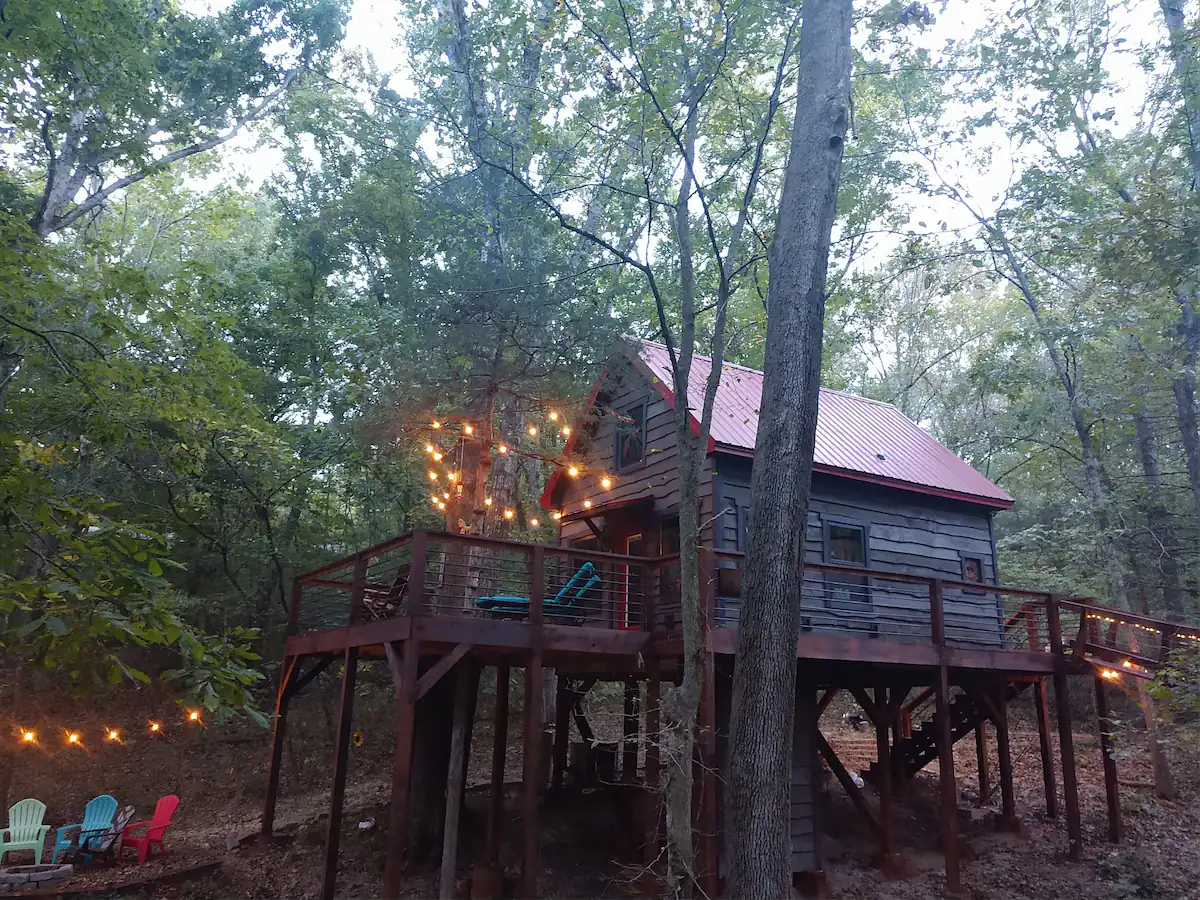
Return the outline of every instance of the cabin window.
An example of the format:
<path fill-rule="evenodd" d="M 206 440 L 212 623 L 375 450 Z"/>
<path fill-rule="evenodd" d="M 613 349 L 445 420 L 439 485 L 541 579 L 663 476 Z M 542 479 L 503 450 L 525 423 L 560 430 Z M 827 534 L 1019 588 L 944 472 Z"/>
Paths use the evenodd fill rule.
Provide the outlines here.
<path fill-rule="evenodd" d="M 623 471 L 643 465 L 646 457 L 646 405 L 644 401 L 617 411 L 618 419 L 616 427 L 615 450 L 615 467 L 617 471 Z"/>
<path fill-rule="evenodd" d="M 978 583 L 983 583 L 983 568 L 981 559 L 970 557 L 964 557 L 962 561 L 963 571 L 963 579 L 965 582 Z"/>
<path fill-rule="evenodd" d="M 867 560 L 865 527 L 856 525 L 828 522 L 826 536 L 828 561 L 841 564 L 865 566 Z"/>

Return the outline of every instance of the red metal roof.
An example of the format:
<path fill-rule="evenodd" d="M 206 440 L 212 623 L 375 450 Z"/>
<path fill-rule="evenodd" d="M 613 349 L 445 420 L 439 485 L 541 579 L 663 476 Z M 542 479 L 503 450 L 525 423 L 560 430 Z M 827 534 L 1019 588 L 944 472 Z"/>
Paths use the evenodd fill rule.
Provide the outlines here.
<path fill-rule="evenodd" d="M 1013 500 L 1007 493 L 937 441 L 893 405 L 821 387 L 813 470 L 1001 508 L 1011 507 Z M 742 366 L 727 363 L 723 368 L 714 406 L 710 438 L 716 448 L 753 454 L 755 444 L 764 373 Z M 632 351 L 665 396 L 673 402 L 673 380 L 666 346 L 646 341 L 629 341 Z M 689 379 L 689 407 L 696 419 L 702 407 L 705 383 L 711 370 L 710 357 L 694 356 Z"/>

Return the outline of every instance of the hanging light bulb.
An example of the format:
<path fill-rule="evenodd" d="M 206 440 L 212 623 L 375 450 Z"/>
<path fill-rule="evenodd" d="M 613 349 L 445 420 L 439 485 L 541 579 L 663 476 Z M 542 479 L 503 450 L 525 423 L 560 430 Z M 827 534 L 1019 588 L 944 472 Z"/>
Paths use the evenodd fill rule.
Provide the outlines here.
<path fill-rule="evenodd" d="M 449 499 L 450 497 L 450 493 L 448 492 L 443 492 L 443 498 L 445 499 Z"/>
<path fill-rule="evenodd" d="M 435 448 L 431 443 L 427 443 L 425 447 L 426 452 L 431 453 L 435 453 Z"/>
<path fill-rule="evenodd" d="M 149 724 L 149 731 L 156 734 L 161 732 L 161 724 L 152 720 Z"/>
<path fill-rule="evenodd" d="M 200 712 L 196 710 L 190 710 L 188 713 L 188 720 L 192 722 L 200 722 L 201 720 Z"/>
<path fill-rule="evenodd" d="M 568 468 L 568 475 L 573 478 L 578 477 L 581 471 L 575 466 L 573 465 Z"/>
<path fill-rule="evenodd" d="M 432 497 L 431 495 L 431 502 L 435 505 L 437 505 L 440 501 L 437 495 L 433 495 Z"/>
<path fill-rule="evenodd" d="M 501 443 L 498 447 L 498 452 L 503 455 L 508 453 L 509 448 L 505 444 Z"/>
<path fill-rule="evenodd" d="M 433 458 L 435 461 L 439 461 L 443 458 L 443 454 L 439 452 L 433 452 Z"/>
<path fill-rule="evenodd" d="M 493 498 L 489 496 L 485 498 L 485 506 L 489 507 L 493 505 Z"/>
<path fill-rule="evenodd" d="M 74 745 L 78 745 L 80 742 L 80 735 L 76 732 L 67 732 L 67 743 Z"/>
<path fill-rule="evenodd" d="M 592 502 L 589 498 L 588 500 L 584 500 L 583 504 L 584 508 L 590 509 L 593 504 Z"/>
<path fill-rule="evenodd" d="M 565 426 L 561 429 L 561 433 L 563 437 L 569 437 L 571 433 L 570 427 Z"/>
<path fill-rule="evenodd" d="M 536 518 L 532 518 L 529 523 L 532 528 L 538 528 L 540 524 L 539 520 Z"/>
<path fill-rule="evenodd" d="M 447 478 L 452 482 L 458 481 L 458 473 L 454 472 L 449 472 Z"/>
<path fill-rule="evenodd" d="M 606 476 L 602 478 L 601 483 L 602 488 L 606 490 L 610 489 L 612 486 L 612 481 L 610 477 Z"/>
<path fill-rule="evenodd" d="M 552 513 L 552 517 L 555 521 L 562 519 L 562 513 L 559 511 L 555 511 Z"/>
<path fill-rule="evenodd" d="M 436 472 L 431 470 L 428 474 L 431 481 L 438 481 L 438 476 Z"/>
<path fill-rule="evenodd" d="M 436 430 L 441 428 L 441 422 L 436 420 L 432 422 L 432 426 L 431 427 Z"/>
<path fill-rule="evenodd" d="M 467 435 L 473 435 L 473 429 L 470 424 L 466 424 L 464 427 L 464 433 Z"/>
<path fill-rule="evenodd" d="M 552 421 L 558 421 L 559 415 L 556 411 L 551 410 L 549 413 L 549 419 Z"/>
<path fill-rule="evenodd" d="M 36 743 L 36 733 L 31 730 L 24 730 L 21 732 L 22 740 L 26 743 Z"/>
<path fill-rule="evenodd" d="M 504 513 L 504 517 L 510 520 L 514 518 L 515 513 L 513 509 L 505 509 Z"/>
<path fill-rule="evenodd" d="M 120 740 L 120 736 L 119 731 L 112 729 L 108 729 L 106 736 L 107 740 L 115 742 Z"/>
<path fill-rule="evenodd" d="M 446 507 L 445 503 L 439 500 L 438 505 L 439 510 L 443 511 L 447 508 Z"/>
<path fill-rule="evenodd" d="M 528 432 L 531 437 L 536 437 L 538 433 L 538 430 L 536 426 L 530 425 L 528 429 Z"/>

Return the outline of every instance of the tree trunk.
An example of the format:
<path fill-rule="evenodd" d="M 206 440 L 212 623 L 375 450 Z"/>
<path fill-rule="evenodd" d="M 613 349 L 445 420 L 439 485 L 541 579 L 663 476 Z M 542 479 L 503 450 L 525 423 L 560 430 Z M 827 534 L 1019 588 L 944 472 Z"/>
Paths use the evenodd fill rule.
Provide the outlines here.
<path fill-rule="evenodd" d="M 730 835 L 730 895 L 742 898 L 782 898 L 790 896 L 790 789 L 794 692 L 781 686 L 794 685 L 796 674 L 797 611 L 815 439 L 828 256 L 848 119 L 850 72 L 851 0 L 805 0 L 800 39 L 798 93 L 807 100 L 797 106 L 789 159 L 769 261 L 768 320 L 763 393 L 752 478 L 751 511 L 734 680 L 726 834 Z"/>
<path fill-rule="evenodd" d="M 1136 431 L 1143 470 L 1147 482 L 1146 495 L 1146 511 L 1147 521 L 1153 537 L 1160 547 L 1157 566 L 1162 576 L 1162 593 L 1164 606 L 1172 618 L 1181 617 L 1183 613 L 1182 590 L 1178 565 L 1175 555 L 1177 544 L 1173 526 L 1163 498 L 1163 478 L 1158 454 L 1157 437 L 1153 424 L 1143 409 L 1134 413 Z"/>
<path fill-rule="evenodd" d="M 408 864 L 419 864 L 435 860 L 441 848 L 445 808 L 445 790 L 449 768 L 455 699 L 455 678 L 445 676 L 417 703 L 410 785 L 407 845 L 403 850 Z"/>

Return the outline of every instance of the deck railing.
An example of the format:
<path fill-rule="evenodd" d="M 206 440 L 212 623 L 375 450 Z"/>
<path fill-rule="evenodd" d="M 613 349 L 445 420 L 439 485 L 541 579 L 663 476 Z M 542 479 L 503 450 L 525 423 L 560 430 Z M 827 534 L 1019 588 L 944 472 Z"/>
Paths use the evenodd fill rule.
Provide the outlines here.
<path fill-rule="evenodd" d="M 653 604 L 659 592 L 660 561 L 625 555 L 463 535 L 417 531 L 335 561 L 295 579 L 290 615 L 291 633 L 337 628 L 377 620 L 412 614 L 530 621 L 642 632 L 654 618 Z"/>

